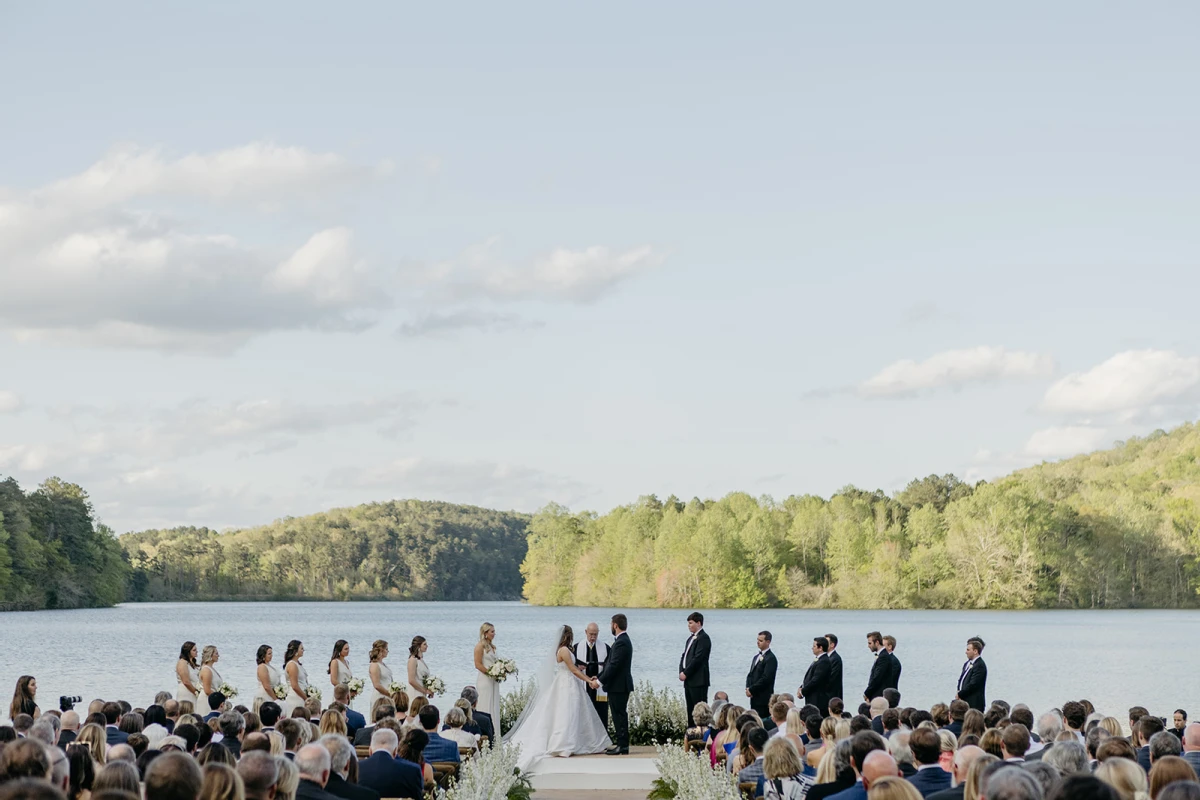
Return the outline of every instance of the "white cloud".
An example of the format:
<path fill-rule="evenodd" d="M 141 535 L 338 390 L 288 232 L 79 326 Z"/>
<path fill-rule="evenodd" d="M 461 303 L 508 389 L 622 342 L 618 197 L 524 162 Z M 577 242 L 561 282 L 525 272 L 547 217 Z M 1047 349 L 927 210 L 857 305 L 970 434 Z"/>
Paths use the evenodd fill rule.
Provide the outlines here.
<path fill-rule="evenodd" d="M 1200 400 L 1200 357 L 1184 357 L 1172 351 L 1140 350 L 1119 353 L 1089 370 L 1070 374 L 1053 384 L 1046 393 L 1042 406 L 1047 412 L 1078 415 L 1113 415 L 1122 422 L 1168 414 Z"/>
<path fill-rule="evenodd" d="M 527 321 L 515 314 L 491 312 L 474 309 L 462 309 L 453 312 L 428 314 L 400 326 L 395 333 L 401 338 L 446 338 L 462 332 L 471 330 L 495 333 L 539 327 L 542 323 Z"/>
<path fill-rule="evenodd" d="M 578 250 L 560 248 L 523 264 L 511 264 L 499 256 L 499 239 L 494 238 L 468 249 L 455 261 L 436 264 L 425 272 L 426 280 L 443 286 L 442 291 L 457 299 L 483 297 L 497 301 L 544 300 L 584 303 L 593 302 L 625 281 L 656 268 L 666 256 L 649 246 L 641 246 L 622 251 L 614 251 L 602 246 L 593 246 Z"/>
<path fill-rule="evenodd" d="M 1047 428 L 1036 432 L 1030 436 L 1023 449 L 1024 454 L 1043 460 L 1050 460 L 1068 457 L 1097 450 L 1110 442 L 1108 430 L 1101 428 L 1078 425 Z"/>
<path fill-rule="evenodd" d="M 892 363 L 858 386 L 859 394 L 869 397 L 887 397 L 902 396 L 943 387 L 1006 379 L 1027 379 L 1047 376 L 1053 372 L 1054 362 L 1051 356 L 1032 352 L 1010 351 L 1000 347 L 981 347 L 947 351 L 936 354 L 920 362 L 907 359 Z"/>
<path fill-rule="evenodd" d="M 0 390 L 0 414 L 8 413 L 12 413 L 20 409 L 22 402 L 20 397 L 15 392 L 7 390 Z"/>

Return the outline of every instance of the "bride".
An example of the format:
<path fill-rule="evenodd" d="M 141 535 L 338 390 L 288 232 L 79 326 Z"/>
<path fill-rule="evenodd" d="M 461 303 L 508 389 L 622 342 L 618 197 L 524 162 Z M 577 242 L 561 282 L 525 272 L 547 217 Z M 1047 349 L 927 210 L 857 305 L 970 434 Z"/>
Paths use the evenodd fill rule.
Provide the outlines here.
<path fill-rule="evenodd" d="M 520 745 L 519 768 L 526 771 L 537 761 L 546 756 L 562 757 L 600 753 L 610 748 L 612 744 L 586 691 L 587 686 L 599 686 L 593 679 L 589 679 L 575 664 L 573 650 L 573 630 L 568 626 L 562 626 L 554 655 L 546 661 L 539 673 L 537 690 L 512 730 L 505 737 L 505 741 Z"/>

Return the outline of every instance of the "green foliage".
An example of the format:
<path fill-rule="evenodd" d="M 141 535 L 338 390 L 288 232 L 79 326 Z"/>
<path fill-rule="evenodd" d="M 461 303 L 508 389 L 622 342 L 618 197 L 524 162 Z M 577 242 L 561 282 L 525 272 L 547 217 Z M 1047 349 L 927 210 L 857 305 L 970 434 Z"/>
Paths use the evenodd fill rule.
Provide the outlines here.
<path fill-rule="evenodd" d="M 686 716 L 683 697 L 680 692 L 667 689 L 655 690 L 650 681 L 639 681 L 635 692 L 631 693 L 628 707 L 630 744 L 637 746 L 644 745 L 679 744 L 683 742 L 686 730 Z"/>
<path fill-rule="evenodd" d="M 208 599 L 246 597 L 339 599 L 456 600 L 516 599 L 521 593 L 520 563 L 525 557 L 528 516 L 444 503 L 409 500 L 377 503 L 278 521 L 270 525 L 220 534 L 204 527 L 145 531 L 121 536 L 120 542 L 133 568 L 130 600 Z"/>
<path fill-rule="evenodd" d="M 76 608 L 112 605 L 124 599 L 129 567 L 111 530 L 95 523 L 92 503 L 82 488 L 55 478 L 47 479 L 34 493 L 26 494 L 13 478 L 0 482 L 0 609 Z"/>
<path fill-rule="evenodd" d="M 811 496 L 790 497 L 782 502 L 735 493 L 718 500 L 661 503 L 652 495 L 602 516 L 570 513 L 555 505 L 534 517 L 528 556 L 522 566 L 526 598 L 534 604 L 675 607 L 781 607 L 908 608 L 1195 607 L 1200 601 L 1200 427 L 1188 424 L 1168 433 L 1162 431 L 1121 443 L 1114 449 L 1029 468 L 995 482 L 972 486 L 949 474 L 914 480 L 893 497 L 848 486 L 827 499 Z"/>
<path fill-rule="evenodd" d="M 512 691 L 501 696 L 500 711 L 500 730 L 502 735 L 507 733 L 515 724 L 536 691 L 536 680 L 530 679 L 522 682 L 518 679 Z"/>

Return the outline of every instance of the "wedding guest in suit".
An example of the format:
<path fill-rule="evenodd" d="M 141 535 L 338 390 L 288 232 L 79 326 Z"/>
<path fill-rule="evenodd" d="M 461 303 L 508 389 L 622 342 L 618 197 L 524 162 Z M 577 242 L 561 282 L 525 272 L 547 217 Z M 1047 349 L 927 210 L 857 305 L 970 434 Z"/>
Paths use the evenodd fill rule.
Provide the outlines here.
<path fill-rule="evenodd" d="M 761 718 L 769 717 L 769 700 L 775 689 L 775 681 L 777 670 L 777 659 L 771 650 L 772 634 L 766 630 L 759 632 L 757 639 L 758 651 L 752 660 L 751 667 L 746 679 L 746 697 L 750 698 L 751 708 L 757 712 Z"/>
<path fill-rule="evenodd" d="M 825 635 L 828 645 L 828 653 L 831 664 L 830 690 L 834 698 L 844 699 L 843 665 L 841 657 L 836 651 L 838 644 L 838 637 L 834 634 L 830 633 Z"/>
<path fill-rule="evenodd" d="M 353 743 L 357 746 L 366 746 L 371 744 L 379 722 L 384 719 L 395 717 L 396 709 L 391 702 L 384 698 L 379 698 L 372 709 L 372 725 L 358 730 Z"/>
<path fill-rule="evenodd" d="M 884 689 L 889 688 L 888 682 L 891 675 L 891 655 L 884 646 L 882 634 L 876 631 L 867 634 L 867 644 L 875 659 L 871 669 L 867 686 L 864 692 L 864 699 L 869 702 L 882 695 Z"/>
<path fill-rule="evenodd" d="M 899 689 L 898 688 L 902 668 L 900 660 L 895 655 L 896 644 L 897 644 L 895 637 L 891 635 L 885 635 L 883 638 L 884 645 L 891 657 L 890 671 L 887 686 L 887 688 Z"/>
<path fill-rule="evenodd" d="M 325 734 L 317 742 L 328 751 L 330 756 L 330 774 L 324 789 L 329 793 L 344 800 L 377 800 L 381 796 L 374 790 L 349 781 L 350 762 L 355 756 L 355 750 L 346 737 L 335 734 Z"/>
<path fill-rule="evenodd" d="M 119 703 L 112 701 L 104 703 L 102 712 L 105 718 L 106 738 L 109 746 L 126 742 L 129 735 L 119 730 L 119 724 L 121 716 L 121 707 Z"/>
<path fill-rule="evenodd" d="M 927 728 L 918 728 L 909 735 L 909 746 L 916 771 L 908 780 L 920 793 L 923 798 L 950 787 L 951 775 L 940 766 L 941 750 L 941 742 L 936 732 Z"/>
<path fill-rule="evenodd" d="M 300 779 L 296 794 L 296 800 L 331 800 L 335 796 L 326 791 L 325 787 L 331 774 L 331 759 L 329 751 L 321 745 L 316 743 L 303 746 L 297 753 L 294 762 L 300 774 Z"/>
<path fill-rule="evenodd" d="M 333 700 L 345 707 L 344 712 L 349 737 L 353 739 L 358 730 L 366 727 L 366 721 L 363 715 L 349 706 L 351 699 L 349 688 L 343 683 L 333 688 Z"/>
<path fill-rule="evenodd" d="M 958 683 L 957 698 L 963 700 L 972 708 L 983 712 L 986 708 L 986 688 L 987 670 L 986 665 L 981 656 L 985 644 L 980 637 L 972 637 L 967 641 L 966 650 L 967 661 L 964 665 Z"/>
<path fill-rule="evenodd" d="M 610 755 L 629 754 L 629 740 L 627 707 L 629 694 L 635 689 L 631 670 L 633 651 L 633 647 L 627 632 L 628 623 L 626 615 L 618 613 L 612 617 L 611 627 L 615 639 L 609 650 L 609 658 L 597 678 L 608 694 L 610 711 L 613 721 L 616 744 L 605 752 Z"/>
<path fill-rule="evenodd" d="M 496 721 L 485 711 L 481 711 L 478 707 L 478 693 L 474 686 L 467 686 L 462 690 L 460 697 L 468 702 L 472 708 L 471 720 L 478 729 L 479 734 L 488 738 L 489 742 L 495 742 L 494 726 Z"/>
<path fill-rule="evenodd" d="M 432 762 L 459 762 L 461 759 L 457 743 L 453 740 L 442 737 L 438 732 L 440 720 L 440 713 L 437 707 L 432 705 L 427 705 L 419 712 L 419 722 L 421 727 L 430 738 L 424 749 L 426 760 Z"/>
<path fill-rule="evenodd" d="M 599 629 L 597 623 L 591 622 L 586 626 L 584 640 L 574 645 L 574 656 L 576 665 L 587 677 L 592 678 L 598 676 L 608 657 L 609 649 L 605 643 L 598 641 Z M 603 725 L 607 728 L 609 714 L 607 701 L 601 701 L 597 699 L 597 690 L 588 685 L 586 691 Z"/>
<path fill-rule="evenodd" d="M 70 710 L 62 713 L 60 734 L 57 743 L 59 747 L 65 751 L 67 745 L 75 741 L 80 728 L 80 719 L 78 714 L 75 710 Z M 158 714 L 162 715 L 162 708 L 158 706 L 151 706 L 147 711 L 147 720 L 151 719 L 149 713 L 151 709 L 157 709 Z M 163 736 L 167 735 L 164 728 Z M 164 715 L 161 719 L 165 719 Z"/>
<path fill-rule="evenodd" d="M 828 641 L 824 636 L 814 638 L 812 646 L 814 660 L 807 669 L 802 685 L 797 691 L 797 695 L 803 698 L 809 703 L 817 707 L 821 717 L 829 716 L 828 705 L 833 696 L 830 685 L 832 678 L 832 665 L 827 653 Z"/>
<path fill-rule="evenodd" d="M 973 745 L 967 745 L 958 749 L 955 753 L 951 772 L 954 786 L 926 796 L 933 800 L 963 800 L 968 776 L 971 766 L 981 756 L 986 755 L 982 749 Z"/>
<path fill-rule="evenodd" d="M 237 766 L 237 772 L 243 781 L 246 800 L 270 800 L 274 797 L 279 771 L 275 758 L 267 752 L 261 751 L 250 751 L 244 753 Z"/>
<path fill-rule="evenodd" d="M 371 737 L 369 758 L 359 761 L 359 785 L 378 792 L 380 797 L 422 799 L 424 791 L 422 769 L 418 764 L 395 757 L 400 743 L 395 732 L 382 727 Z"/>
<path fill-rule="evenodd" d="M 687 618 L 687 623 L 690 634 L 680 659 L 679 678 L 683 684 L 688 727 L 694 726 L 693 709 L 697 703 L 707 703 L 710 682 L 709 663 L 711 648 L 710 638 L 703 628 L 704 618 L 700 612 L 692 612 Z"/>

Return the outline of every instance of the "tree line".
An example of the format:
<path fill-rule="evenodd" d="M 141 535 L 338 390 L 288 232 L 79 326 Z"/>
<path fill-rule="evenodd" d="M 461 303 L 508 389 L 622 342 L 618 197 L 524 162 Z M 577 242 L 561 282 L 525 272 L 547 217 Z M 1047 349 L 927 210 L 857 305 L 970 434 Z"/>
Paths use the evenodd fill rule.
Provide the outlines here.
<path fill-rule="evenodd" d="M 894 496 L 847 487 L 827 499 L 806 494 L 781 501 L 736 492 L 718 500 L 645 497 L 602 516 L 551 505 L 535 516 L 530 526 L 528 555 L 522 566 L 526 597 L 532 604 L 629 607 L 1048 608 L 1194 607 L 1200 603 L 1200 428 L 1190 425 L 1117 444 L 1113 449 L 1022 470 L 1000 480 L 970 485 L 949 474 L 914 480 Z"/>

